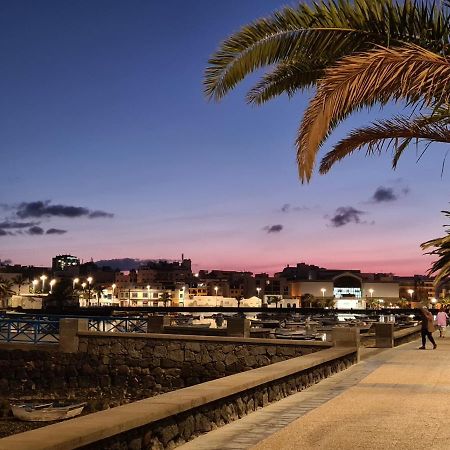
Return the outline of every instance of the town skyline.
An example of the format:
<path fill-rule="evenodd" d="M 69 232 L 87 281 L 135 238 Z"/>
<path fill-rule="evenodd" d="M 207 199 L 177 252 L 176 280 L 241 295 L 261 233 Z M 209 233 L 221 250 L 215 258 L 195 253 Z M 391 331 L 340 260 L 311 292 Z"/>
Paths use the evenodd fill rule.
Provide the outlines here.
<path fill-rule="evenodd" d="M 309 94 L 300 94 L 293 99 L 279 98 L 260 108 L 251 108 L 243 100 L 246 82 L 219 105 L 205 101 L 201 83 L 208 59 L 223 38 L 256 17 L 268 15 L 286 2 L 279 0 L 234 2 L 218 5 L 202 0 L 194 3 L 176 2 L 125 5 L 111 0 L 104 9 L 81 3 L 61 6 L 52 0 L 38 6 L 29 1 L 5 3 L 2 19 L 5 69 L 0 75 L 0 88 L 4 101 L 0 107 L 0 118 L 3 124 L 4 177 L 0 179 L 0 259 L 42 265 L 61 250 L 93 259 L 163 257 L 176 258 L 182 251 L 203 267 L 218 266 L 229 269 L 270 272 L 301 259 L 332 267 L 360 267 L 365 271 L 387 271 L 401 274 L 426 273 L 433 259 L 422 254 L 420 243 L 441 235 L 445 219 L 439 211 L 448 206 L 448 174 L 441 174 L 444 146 L 434 145 L 418 163 L 422 147 L 406 152 L 395 172 L 391 170 L 389 158 L 366 158 L 361 154 L 338 165 L 326 176 L 314 175 L 310 185 L 298 182 L 293 139 Z M 333 133 L 330 144 L 340 139 L 350 128 L 397 112 L 392 104 L 383 110 L 357 113 Z M 171 30 L 183 27 L 183 40 Z"/>

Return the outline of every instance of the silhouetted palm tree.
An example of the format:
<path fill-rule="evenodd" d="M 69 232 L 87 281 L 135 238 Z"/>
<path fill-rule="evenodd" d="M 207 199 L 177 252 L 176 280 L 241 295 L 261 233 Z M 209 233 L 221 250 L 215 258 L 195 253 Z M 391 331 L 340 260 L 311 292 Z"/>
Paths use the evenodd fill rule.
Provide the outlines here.
<path fill-rule="evenodd" d="M 15 294 L 14 290 L 13 289 L 14 284 L 11 280 L 7 279 L 1 279 L 0 277 L 0 298 L 2 306 L 2 308 L 7 308 L 8 306 L 8 300 L 11 296 Z"/>

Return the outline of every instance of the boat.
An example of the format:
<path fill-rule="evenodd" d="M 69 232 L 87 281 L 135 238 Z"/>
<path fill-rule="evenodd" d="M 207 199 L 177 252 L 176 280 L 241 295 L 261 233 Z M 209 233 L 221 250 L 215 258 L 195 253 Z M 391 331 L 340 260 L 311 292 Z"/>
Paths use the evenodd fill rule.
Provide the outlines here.
<path fill-rule="evenodd" d="M 48 403 L 38 405 L 28 404 L 12 405 L 11 408 L 14 417 L 22 421 L 43 422 L 60 420 L 69 419 L 80 415 L 87 403 L 80 403 L 64 406 L 59 406 L 54 403 Z"/>

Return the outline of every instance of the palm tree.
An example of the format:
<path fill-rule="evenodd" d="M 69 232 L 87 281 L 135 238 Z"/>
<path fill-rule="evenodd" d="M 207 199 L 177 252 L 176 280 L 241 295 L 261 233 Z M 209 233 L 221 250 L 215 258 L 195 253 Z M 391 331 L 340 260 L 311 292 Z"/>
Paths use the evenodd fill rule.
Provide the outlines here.
<path fill-rule="evenodd" d="M 172 301 L 172 296 L 170 292 L 163 292 L 161 296 L 161 300 L 163 303 L 165 308 L 167 305 L 167 303 Z"/>
<path fill-rule="evenodd" d="M 423 249 L 435 248 L 429 254 L 438 256 L 438 259 L 433 264 L 430 270 L 430 274 L 436 273 L 435 282 L 436 285 L 450 280 L 450 225 L 445 225 L 446 233 L 443 237 L 431 240 L 422 244 Z M 449 219 L 450 217 L 450 211 L 442 211 Z"/>
<path fill-rule="evenodd" d="M 1 279 L 0 277 L 0 298 L 2 306 L 2 308 L 7 308 L 8 306 L 8 300 L 11 296 L 15 294 L 14 290 L 13 289 L 13 285 L 14 285 L 12 281 L 8 279 Z"/>
<path fill-rule="evenodd" d="M 18 275 L 12 280 L 15 285 L 17 285 L 18 289 L 17 294 L 20 295 L 21 286 L 24 284 L 24 280 L 22 276 L 23 275 Z"/>
<path fill-rule="evenodd" d="M 219 100 L 249 74 L 263 67 L 271 68 L 248 93 L 247 100 L 254 104 L 261 104 L 281 94 L 292 95 L 313 86 L 317 86 L 317 92 L 306 112 L 296 140 L 299 174 L 302 181 L 310 181 L 318 150 L 332 129 L 352 112 L 362 107 L 404 98 L 411 104 L 438 108 L 444 111 L 444 121 L 436 120 L 440 113 L 432 118 L 419 116 L 414 122 L 414 131 L 407 128 L 403 118 L 373 125 L 371 129 L 358 130 L 349 136 L 350 142 L 342 142 L 338 152 L 328 156 L 320 171 L 326 172 L 334 161 L 368 144 L 369 152 L 375 150 L 377 142 L 398 144 L 393 164 L 413 138 L 426 139 L 432 141 L 450 142 L 448 116 L 449 93 L 445 92 L 427 91 L 424 85 L 416 94 L 415 89 L 427 77 L 426 87 L 437 85 L 437 91 L 450 82 L 445 56 L 450 50 L 450 3 L 430 2 L 419 0 L 405 0 L 401 5 L 395 0 L 327 0 L 310 6 L 302 4 L 295 8 L 288 7 L 246 26 L 224 41 L 209 61 L 204 80 L 205 92 L 208 97 Z M 386 86 L 377 78 L 381 73 L 385 81 L 390 74 L 393 81 Z M 343 81 L 343 87 L 334 93 L 331 86 Z M 360 70 L 365 70 L 365 76 L 358 77 Z M 418 72 L 421 76 L 413 80 L 412 76 Z"/>

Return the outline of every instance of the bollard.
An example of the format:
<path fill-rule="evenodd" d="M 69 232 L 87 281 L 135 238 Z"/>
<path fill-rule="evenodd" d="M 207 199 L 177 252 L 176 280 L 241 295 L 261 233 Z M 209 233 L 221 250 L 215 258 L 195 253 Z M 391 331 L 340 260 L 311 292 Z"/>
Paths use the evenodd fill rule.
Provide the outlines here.
<path fill-rule="evenodd" d="M 66 353 L 74 353 L 78 352 L 79 344 L 78 332 L 83 331 L 88 331 L 88 319 L 81 319 L 65 318 L 59 320 L 59 351 Z"/>
<path fill-rule="evenodd" d="M 360 331 L 358 327 L 333 327 L 332 332 L 332 337 L 334 346 L 339 347 L 351 347 L 356 348 L 357 352 L 357 363 L 360 359 Z"/>
<path fill-rule="evenodd" d="M 237 317 L 231 317 L 227 319 L 227 336 L 244 337 L 250 337 L 250 320 L 245 318 Z"/>
<path fill-rule="evenodd" d="M 376 323 L 375 326 L 376 348 L 394 348 L 394 323 L 386 323 Z"/>
<path fill-rule="evenodd" d="M 151 333 L 162 334 L 164 333 L 164 327 L 169 326 L 170 326 L 170 317 L 169 317 L 165 315 L 162 316 L 160 315 L 156 316 L 148 316 L 147 321 L 147 333 Z"/>

